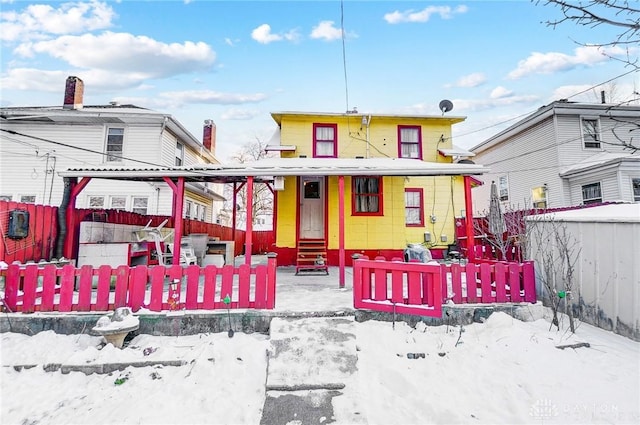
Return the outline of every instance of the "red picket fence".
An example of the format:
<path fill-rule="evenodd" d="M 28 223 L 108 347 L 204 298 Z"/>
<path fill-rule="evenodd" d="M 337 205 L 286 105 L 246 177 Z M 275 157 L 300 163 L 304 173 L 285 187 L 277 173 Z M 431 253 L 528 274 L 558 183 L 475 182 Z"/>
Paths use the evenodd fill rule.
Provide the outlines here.
<path fill-rule="evenodd" d="M 377 257 L 375 261 L 360 259 L 354 261 L 353 280 L 354 308 L 361 309 L 436 317 L 442 317 L 441 277 L 442 269 L 437 265 L 418 263 L 405 263 L 400 260 L 388 262 L 382 257 Z M 387 280 L 390 274 L 392 281 Z"/>
<path fill-rule="evenodd" d="M 0 201 L 0 259 L 8 264 L 16 261 L 25 262 L 30 260 L 37 261 L 44 260 L 48 261 L 52 258 L 57 236 L 57 207 L 4 201 Z M 7 236 L 10 212 L 14 210 L 26 210 L 29 214 L 29 227 L 27 237 L 20 239 L 12 239 Z"/>
<path fill-rule="evenodd" d="M 398 258 L 387 262 L 382 256 L 373 261 L 366 259 L 359 259 L 354 262 L 353 277 L 354 307 L 379 311 L 438 317 L 442 316 L 442 304 L 450 300 L 457 304 L 482 303 L 480 304 L 536 302 L 534 262 L 516 263 L 499 262 L 475 264 L 429 264 L 413 262 L 407 263 Z"/>
<path fill-rule="evenodd" d="M 218 267 L 211 265 L 202 268 L 196 265 L 186 267 L 178 266 L 138 266 L 131 268 L 123 265 L 113 270 L 110 266 L 91 267 L 87 265 L 80 268 L 68 264 L 62 267 L 30 265 L 25 266 L 11 265 L 0 273 L 5 285 L 4 302 L 6 309 L 12 312 L 32 313 L 37 311 L 48 312 L 52 311 L 67 312 L 108 311 L 128 305 L 134 312 L 144 308 L 156 312 L 170 310 L 262 309 L 273 309 L 275 305 L 276 258 L 269 258 L 267 264 L 253 267 L 247 265 Z M 230 302 L 224 303 L 227 294 Z"/>

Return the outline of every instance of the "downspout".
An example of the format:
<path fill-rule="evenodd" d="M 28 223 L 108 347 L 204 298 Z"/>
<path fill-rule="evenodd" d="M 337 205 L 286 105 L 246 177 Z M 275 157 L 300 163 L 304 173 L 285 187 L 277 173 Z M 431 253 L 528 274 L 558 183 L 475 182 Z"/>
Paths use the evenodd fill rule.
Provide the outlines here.
<path fill-rule="evenodd" d="M 75 183 L 70 177 L 63 177 L 63 194 L 60 206 L 57 211 L 57 217 L 58 233 L 56 239 L 55 257 L 59 258 L 63 257 L 63 252 L 65 237 L 67 233 L 66 216 L 66 212 L 69 204 L 72 187 Z"/>

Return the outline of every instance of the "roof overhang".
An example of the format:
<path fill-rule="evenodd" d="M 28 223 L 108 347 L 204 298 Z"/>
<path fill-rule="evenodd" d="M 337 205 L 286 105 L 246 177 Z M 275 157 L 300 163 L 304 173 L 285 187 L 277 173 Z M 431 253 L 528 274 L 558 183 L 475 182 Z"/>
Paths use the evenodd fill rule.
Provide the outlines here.
<path fill-rule="evenodd" d="M 569 179 L 583 175 L 607 169 L 620 167 L 624 164 L 640 164 L 640 156 L 632 154 L 610 154 L 606 155 L 598 155 L 566 168 L 559 173 L 560 177 L 567 179 Z"/>
<path fill-rule="evenodd" d="M 422 176 L 439 176 L 480 175 L 490 171 L 486 166 L 470 163 L 436 163 L 410 159 L 388 158 L 354 159 L 330 158 L 270 158 L 254 162 L 238 164 L 208 164 L 178 167 L 139 168 L 127 167 L 104 167 L 74 168 L 59 172 L 61 177 L 87 177 L 120 180 L 163 181 L 165 177 L 172 178 L 184 177 L 188 181 L 231 182 L 245 181 L 249 175 L 260 181 L 271 181 L 276 176 Z"/>
<path fill-rule="evenodd" d="M 438 152 L 442 155 L 448 157 L 472 157 L 476 154 L 472 152 L 462 148 L 455 146 L 451 147 L 453 148 L 444 148 L 438 149 Z"/>

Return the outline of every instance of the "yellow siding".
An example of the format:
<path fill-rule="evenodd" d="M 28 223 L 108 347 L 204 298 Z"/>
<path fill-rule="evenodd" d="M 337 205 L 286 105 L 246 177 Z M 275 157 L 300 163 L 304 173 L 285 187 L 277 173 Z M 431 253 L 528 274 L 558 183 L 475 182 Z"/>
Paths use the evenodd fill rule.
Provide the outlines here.
<path fill-rule="evenodd" d="M 455 241 L 454 217 L 461 216 L 464 207 L 463 177 L 383 177 L 383 216 L 351 216 L 351 177 L 345 176 L 345 249 L 403 249 L 409 243 L 423 243 L 425 231 L 431 232 L 432 247 L 445 247 Z M 337 124 L 338 134 L 338 157 L 344 158 L 367 157 L 398 157 L 398 125 L 420 125 L 422 129 L 423 160 L 433 162 L 451 162 L 451 158 L 439 156 L 438 149 L 451 148 L 451 122 L 435 118 L 372 117 L 369 128 L 361 126 L 362 114 L 335 116 L 283 114 L 281 118 L 281 144 L 296 146 L 296 152 L 283 152 L 281 157 L 313 156 L 313 123 Z M 278 193 L 278 208 L 276 245 L 280 247 L 296 247 L 297 186 L 295 177 L 288 177 L 285 182 L 285 190 Z M 424 202 L 424 227 L 405 227 L 404 188 L 423 188 Z M 338 177 L 327 177 L 329 195 L 327 204 L 328 224 L 328 249 L 338 249 Z M 441 242 L 441 235 L 446 235 L 447 242 Z M 434 224 L 429 220 L 432 215 L 436 218 Z"/>

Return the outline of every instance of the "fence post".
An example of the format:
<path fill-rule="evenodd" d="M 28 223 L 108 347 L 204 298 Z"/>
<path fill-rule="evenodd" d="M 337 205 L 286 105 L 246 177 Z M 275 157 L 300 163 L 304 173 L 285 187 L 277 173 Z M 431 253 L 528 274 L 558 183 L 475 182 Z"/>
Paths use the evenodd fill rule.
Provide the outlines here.
<path fill-rule="evenodd" d="M 266 309 L 274 309 L 276 300 L 276 280 L 277 254 L 273 253 L 268 253 L 267 258 L 267 297 Z"/>
<path fill-rule="evenodd" d="M 11 312 L 17 312 L 17 294 L 19 286 L 20 278 L 20 267 L 15 264 L 10 264 L 5 275 L 5 294 L 4 303 L 7 309 Z"/>

